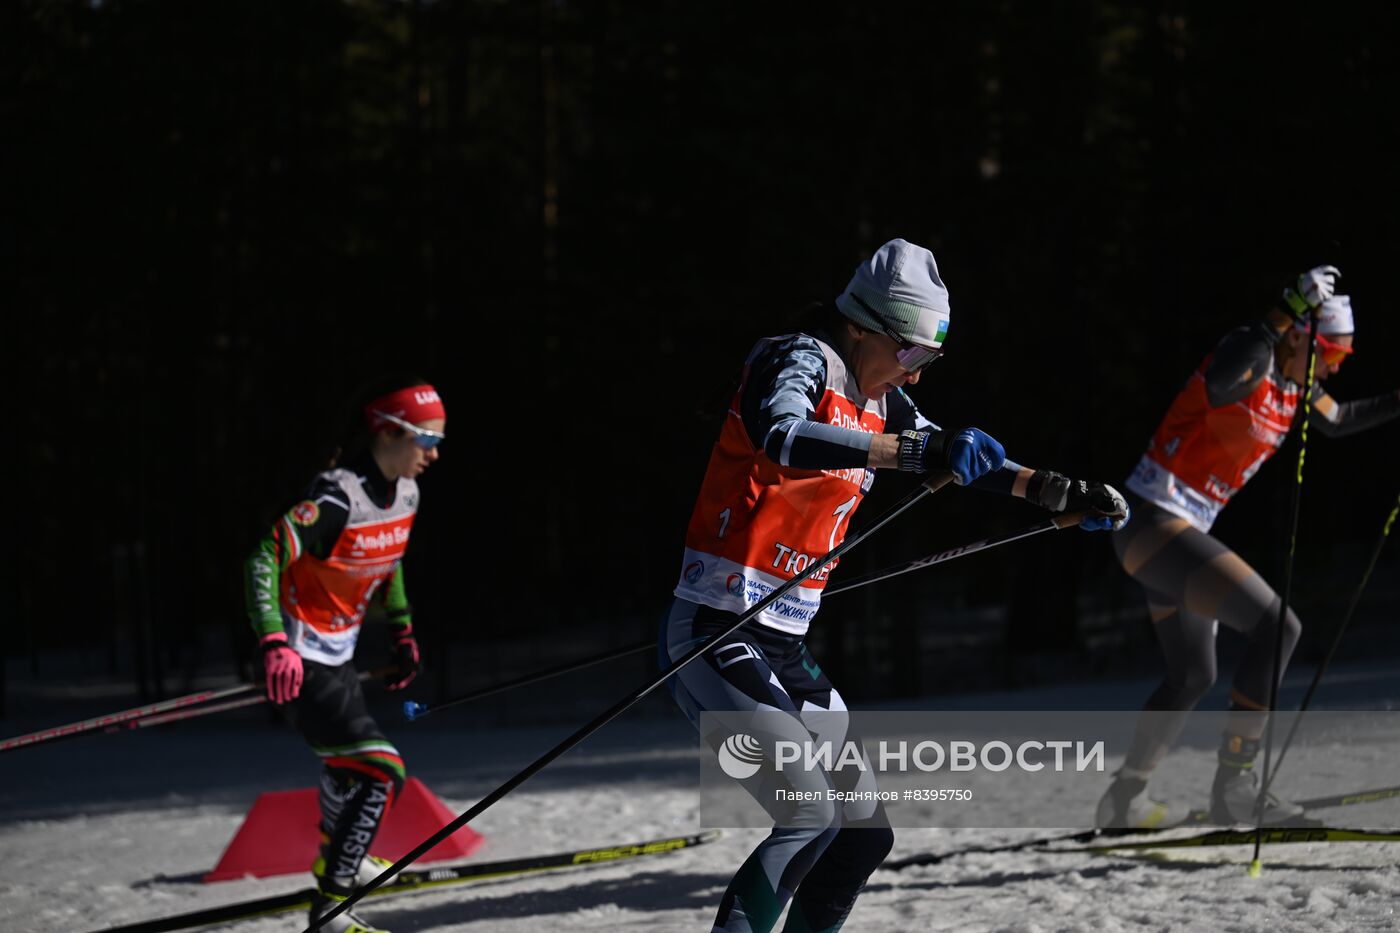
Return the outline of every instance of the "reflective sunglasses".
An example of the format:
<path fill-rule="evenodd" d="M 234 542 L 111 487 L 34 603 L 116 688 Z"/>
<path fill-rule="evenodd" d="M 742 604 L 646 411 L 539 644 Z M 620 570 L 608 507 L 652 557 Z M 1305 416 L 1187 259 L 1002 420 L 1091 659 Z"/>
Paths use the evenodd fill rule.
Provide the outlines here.
<path fill-rule="evenodd" d="M 445 438 L 445 434 L 420 427 L 397 417 L 383 412 L 375 411 L 375 415 L 406 430 L 412 435 L 414 443 L 423 450 L 430 450 L 437 446 Z"/>
<path fill-rule="evenodd" d="M 1355 352 L 1353 347 L 1343 345 L 1330 341 L 1319 333 L 1315 338 L 1317 342 L 1319 353 L 1324 361 L 1331 365 L 1338 365 Z"/>
<path fill-rule="evenodd" d="M 897 353 L 897 360 L 901 368 L 910 373 L 917 372 L 943 355 L 944 351 L 915 344 L 905 339 L 892 329 L 884 317 L 852 291 L 849 296 L 879 323 L 883 332 L 901 347 Z"/>

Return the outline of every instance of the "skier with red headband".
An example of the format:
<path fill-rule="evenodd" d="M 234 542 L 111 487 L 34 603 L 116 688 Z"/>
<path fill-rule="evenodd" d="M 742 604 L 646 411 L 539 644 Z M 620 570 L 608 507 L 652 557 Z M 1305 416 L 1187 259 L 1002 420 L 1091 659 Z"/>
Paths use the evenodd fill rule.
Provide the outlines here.
<path fill-rule="evenodd" d="M 1190 807 L 1148 797 L 1146 782 L 1178 736 L 1190 712 L 1215 682 L 1218 623 L 1249 639 L 1233 678 L 1230 706 L 1210 798 L 1210 818 L 1222 824 L 1255 822 L 1259 780 L 1253 770 L 1266 721 L 1281 599 L 1254 569 L 1210 533 L 1213 522 L 1233 496 L 1281 446 L 1296 417 L 1307 376 L 1309 318 L 1317 316 L 1315 378 L 1310 397 L 1311 425 L 1330 437 L 1349 435 L 1400 416 L 1400 394 L 1339 403 L 1320 386 L 1354 352 L 1354 319 L 1349 296 L 1334 294 L 1338 269 L 1321 265 L 1301 275 L 1262 321 L 1231 331 L 1201 363 L 1174 400 L 1127 483 L 1133 519 L 1112 539 L 1120 564 L 1147 592 L 1149 615 L 1166 660 L 1166 676 L 1146 702 L 1124 765 L 1098 804 L 1098 825 L 1157 829 L 1182 822 Z M 1302 808 L 1269 792 L 1261 812 L 1264 823 L 1274 825 L 1310 823 Z M 1286 613 L 1279 678 L 1300 635 L 1300 622 L 1290 607 Z"/>
<path fill-rule="evenodd" d="M 1081 526 L 1093 531 L 1119 527 L 1127 517 L 1127 505 L 1114 488 L 1012 463 L 998 442 L 977 428 L 944 431 L 923 416 L 903 389 L 919 382 L 924 367 L 941 356 L 950 320 L 949 298 L 931 251 L 896 238 L 859 266 L 845 291 L 833 303 L 816 306 L 798 331 L 761 340 L 753 347 L 710 460 L 687 531 L 679 581 L 661 631 L 660 660 L 663 668 L 732 625 L 741 613 L 842 542 L 878 468 L 920 473 L 950 470 L 958 483 L 1026 499 L 1054 511 L 1087 511 Z M 834 931 L 844 923 L 868 877 L 887 855 L 894 838 L 880 802 L 869 802 L 874 781 L 867 763 L 855 788 L 859 801 L 835 805 L 823 793 L 848 776 L 817 771 L 791 812 L 773 814 L 777 825 L 741 865 L 722 897 L 713 930 L 767 933 L 791 899 L 785 931 Z M 771 763 L 779 740 L 803 741 L 814 733 L 838 746 L 844 742 L 846 703 L 808 650 L 805 637 L 832 568 L 827 566 L 677 674 L 669 686 L 678 704 L 699 730 L 703 711 L 738 719 Z M 744 788 L 767 808 L 775 800 L 762 770 L 745 781 Z M 718 725 L 703 737 L 714 748 L 725 738 Z"/>
<path fill-rule="evenodd" d="M 321 850 L 313 866 L 318 892 L 311 909 L 312 923 L 389 864 L 365 854 L 403 784 L 405 773 L 401 757 L 370 716 L 353 661 L 359 630 L 371 599 L 380 599 L 392 627 L 398 671 L 387 680 L 390 690 L 407 687 L 421 668 L 404 581 L 403 558 L 420 498 L 416 478 L 438 459 L 446 411 L 436 390 L 421 379 L 399 379 L 363 406 L 356 440 L 347 445 L 345 461 L 317 475 L 305 497 L 277 521 L 246 562 L 247 606 L 252 625 L 262 645 L 268 694 L 324 762 L 320 784 Z M 322 927 L 332 933 L 384 933 L 346 911 Z"/>

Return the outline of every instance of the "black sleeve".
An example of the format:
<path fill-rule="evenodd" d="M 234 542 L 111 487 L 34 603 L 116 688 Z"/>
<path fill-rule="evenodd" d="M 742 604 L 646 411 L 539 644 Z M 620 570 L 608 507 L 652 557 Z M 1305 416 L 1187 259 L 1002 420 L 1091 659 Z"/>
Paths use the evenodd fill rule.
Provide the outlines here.
<path fill-rule="evenodd" d="M 1341 437 L 1357 433 L 1390 421 L 1400 415 L 1400 395 L 1394 392 L 1371 398 L 1336 403 L 1319 385 L 1314 385 L 1312 395 L 1312 405 L 1309 423 L 1328 437 Z"/>
<path fill-rule="evenodd" d="M 1205 372 L 1205 385 L 1208 403 L 1214 408 L 1231 404 L 1248 396 L 1271 371 L 1273 363 L 1272 357 L 1280 335 L 1268 322 L 1260 321 L 1253 325 L 1236 329 L 1225 336 L 1218 345 Z"/>
<path fill-rule="evenodd" d="M 906 430 L 933 432 L 941 432 L 942 428 L 927 419 L 902 389 L 896 389 L 886 395 L 887 414 L 886 433 L 898 434 Z"/>

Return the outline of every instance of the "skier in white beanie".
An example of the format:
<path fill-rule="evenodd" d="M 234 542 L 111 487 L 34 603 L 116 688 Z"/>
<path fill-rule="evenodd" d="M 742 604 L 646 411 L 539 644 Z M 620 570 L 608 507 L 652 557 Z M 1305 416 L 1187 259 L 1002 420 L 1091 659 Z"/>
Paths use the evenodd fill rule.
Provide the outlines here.
<path fill-rule="evenodd" d="M 1083 528 L 1100 530 L 1122 526 L 1128 515 L 1123 498 L 1111 487 L 1020 466 L 1006 459 L 1001 444 L 977 428 L 945 431 L 924 418 L 904 390 L 919 382 L 926 366 L 942 356 L 950 320 L 950 300 L 931 251 L 896 238 L 859 266 L 846 289 L 797 332 L 761 339 L 752 350 L 711 458 L 686 535 L 680 578 L 661 633 L 661 663 L 665 667 L 716 633 L 730 627 L 740 614 L 843 540 L 857 507 L 880 468 L 920 473 L 949 470 L 960 484 L 1022 497 L 1054 511 L 1088 511 Z M 816 795 L 775 816 L 775 828 L 739 868 L 721 900 L 714 930 L 755 932 L 770 931 L 790 898 L 786 931 L 835 930 L 844 922 L 868 876 L 888 854 L 893 837 L 868 769 L 852 789 L 858 796 L 843 806 Z M 805 636 L 831 568 L 825 568 L 680 672 L 670 683 L 675 700 L 699 729 L 701 711 L 767 711 L 789 714 L 750 718 L 767 761 L 773 761 L 777 741 L 808 735 L 802 715 L 846 710 L 842 697 L 807 649 Z M 762 772 L 743 783 L 760 803 L 772 808 L 774 795 L 761 793 Z M 848 781 L 849 769 L 838 775 L 817 771 L 813 779 L 823 787 Z M 714 729 L 704 740 L 716 749 L 730 736 Z M 838 747 L 845 736 L 829 736 Z"/>
<path fill-rule="evenodd" d="M 1338 269 L 1321 265 L 1302 274 L 1260 322 L 1233 330 L 1208 354 L 1173 402 L 1127 483 L 1133 518 L 1112 540 L 1121 565 L 1146 589 L 1149 613 L 1166 661 L 1167 675 L 1147 701 L 1124 766 L 1100 801 L 1096 816 L 1099 826 L 1162 828 L 1183 821 L 1192 808 L 1181 802 L 1163 802 L 1148 796 L 1146 783 L 1179 734 L 1188 715 L 1216 680 L 1216 633 L 1220 625 L 1244 635 L 1249 641 L 1233 677 L 1230 708 L 1210 797 L 1210 815 L 1217 823 L 1254 823 L 1259 784 L 1253 768 L 1265 726 L 1281 599 L 1256 571 L 1209 532 L 1229 500 L 1281 446 L 1297 415 L 1306 378 L 1309 317 L 1317 316 L 1317 347 L 1310 423 L 1327 436 L 1344 436 L 1400 416 L 1400 394 L 1342 403 L 1335 401 L 1321 385 L 1354 352 L 1354 317 L 1349 296 L 1334 294 Z M 1308 825 L 1311 821 L 1301 808 L 1270 793 L 1261 814 L 1270 825 Z M 1285 616 L 1281 676 L 1302 628 L 1291 607 Z"/>

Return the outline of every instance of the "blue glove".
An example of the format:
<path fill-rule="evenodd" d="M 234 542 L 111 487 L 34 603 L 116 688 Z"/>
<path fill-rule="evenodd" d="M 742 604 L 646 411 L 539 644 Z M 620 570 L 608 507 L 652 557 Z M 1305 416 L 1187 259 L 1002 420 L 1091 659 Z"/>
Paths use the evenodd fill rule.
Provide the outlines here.
<path fill-rule="evenodd" d="M 942 446 L 937 443 L 930 446 L 932 436 L 929 432 L 906 430 L 899 435 L 898 464 L 902 471 L 924 473 L 936 468 L 940 452 L 948 470 L 952 472 L 958 485 L 968 485 L 983 475 L 1000 469 L 1005 461 L 1005 450 L 995 439 L 975 428 L 968 428 L 958 432 L 938 432 L 937 437 Z"/>
<path fill-rule="evenodd" d="M 1130 510 L 1123 496 L 1113 487 L 1106 484 L 1072 480 L 1052 471 L 1035 471 L 1027 486 L 1027 499 L 1053 511 L 1090 511 L 1080 523 L 1082 529 L 1091 531 L 1120 530 L 1130 518 Z"/>
<path fill-rule="evenodd" d="M 985 474 L 1001 469 L 1005 461 L 1005 451 L 1001 444 L 977 428 L 965 428 L 946 442 L 946 457 L 948 468 L 954 475 L 957 484 L 966 486 Z"/>

